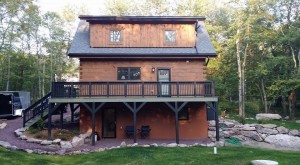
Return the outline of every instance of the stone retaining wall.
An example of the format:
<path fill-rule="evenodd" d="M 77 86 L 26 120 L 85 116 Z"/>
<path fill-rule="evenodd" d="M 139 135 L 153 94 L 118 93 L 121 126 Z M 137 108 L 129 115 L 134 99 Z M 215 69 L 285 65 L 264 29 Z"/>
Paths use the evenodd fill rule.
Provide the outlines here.
<path fill-rule="evenodd" d="M 277 126 L 273 124 L 247 124 L 243 125 L 233 120 L 220 120 L 219 124 L 220 130 L 220 141 L 223 142 L 229 139 L 235 139 L 241 142 L 241 143 L 254 141 L 255 142 L 262 142 L 274 145 L 274 146 L 283 147 L 287 148 L 300 150 L 300 130 L 290 130 L 282 126 Z M 216 140 L 215 125 L 215 121 L 209 121 L 209 126 L 208 135 L 211 140 L 214 141 Z"/>

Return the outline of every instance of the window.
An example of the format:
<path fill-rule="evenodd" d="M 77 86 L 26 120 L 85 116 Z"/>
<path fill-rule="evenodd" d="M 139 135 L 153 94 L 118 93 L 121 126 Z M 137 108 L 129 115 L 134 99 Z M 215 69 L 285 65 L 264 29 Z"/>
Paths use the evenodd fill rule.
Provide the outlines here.
<path fill-rule="evenodd" d="M 134 67 L 130 67 L 126 68 L 118 68 L 118 80 L 140 80 L 141 78 L 141 73 L 140 68 Z"/>
<path fill-rule="evenodd" d="M 189 108 L 185 108 L 181 110 L 178 114 L 178 119 L 181 120 L 189 120 Z"/>
<path fill-rule="evenodd" d="M 165 33 L 165 42 L 170 43 L 175 43 L 176 39 L 176 31 L 174 30 L 166 30 Z"/>
<path fill-rule="evenodd" d="M 121 42 L 121 31 L 119 30 L 111 30 L 110 33 L 110 42 Z"/>

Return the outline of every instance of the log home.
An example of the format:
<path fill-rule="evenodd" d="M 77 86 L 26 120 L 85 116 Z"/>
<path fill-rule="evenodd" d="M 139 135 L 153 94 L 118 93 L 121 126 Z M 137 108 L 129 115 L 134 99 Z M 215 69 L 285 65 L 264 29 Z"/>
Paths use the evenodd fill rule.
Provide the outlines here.
<path fill-rule="evenodd" d="M 92 132 L 92 141 L 95 145 L 94 133 L 98 134 L 103 138 L 114 138 L 119 139 L 132 138 L 135 143 L 139 138 L 162 139 L 174 139 L 178 144 L 180 139 L 195 139 L 208 137 L 208 118 L 213 118 L 217 122 L 217 105 L 218 99 L 215 95 L 213 83 L 206 80 L 206 70 L 209 59 L 217 56 L 204 24 L 205 17 L 184 17 L 166 16 L 162 17 L 148 16 L 94 16 L 84 15 L 79 17 L 81 20 L 68 54 L 70 58 L 78 58 L 80 62 L 80 82 L 53 82 L 48 119 L 49 133 L 49 139 L 51 134 L 51 114 L 62 105 L 71 104 L 72 113 L 75 109 L 74 105 L 78 104 L 80 109 L 80 132 Z M 218 127 L 216 132 L 218 141 Z"/>

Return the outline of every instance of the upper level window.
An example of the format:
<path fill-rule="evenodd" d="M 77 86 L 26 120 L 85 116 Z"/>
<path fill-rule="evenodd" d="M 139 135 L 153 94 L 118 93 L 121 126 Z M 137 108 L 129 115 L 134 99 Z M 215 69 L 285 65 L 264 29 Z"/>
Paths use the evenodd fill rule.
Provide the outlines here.
<path fill-rule="evenodd" d="M 129 67 L 127 68 L 122 67 L 118 68 L 118 80 L 140 80 L 141 78 L 141 72 L 140 68 L 134 67 Z"/>
<path fill-rule="evenodd" d="M 170 43 L 175 43 L 176 41 L 176 31 L 174 30 L 166 30 L 165 33 L 165 42 Z"/>
<path fill-rule="evenodd" d="M 121 31 L 119 30 L 111 30 L 110 33 L 110 42 L 121 42 Z"/>

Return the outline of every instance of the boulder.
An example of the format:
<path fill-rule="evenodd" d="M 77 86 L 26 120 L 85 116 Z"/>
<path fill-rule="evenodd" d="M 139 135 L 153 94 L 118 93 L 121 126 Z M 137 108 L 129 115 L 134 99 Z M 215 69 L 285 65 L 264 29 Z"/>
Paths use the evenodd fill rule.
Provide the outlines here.
<path fill-rule="evenodd" d="M 127 146 L 125 141 L 122 141 L 120 145 L 120 147 L 126 147 Z"/>
<path fill-rule="evenodd" d="M 278 165 L 278 162 L 270 160 L 252 160 L 251 163 L 253 165 Z"/>
<path fill-rule="evenodd" d="M 72 148 L 72 146 L 71 142 L 67 141 L 61 141 L 60 144 L 61 148 L 65 149 Z"/>
<path fill-rule="evenodd" d="M 273 135 L 278 134 L 278 131 L 276 129 L 262 128 L 260 129 L 258 129 L 257 132 L 259 133 Z"/>
<path fill-rule="evenodd" d="M 20 138 L 20 139 L 24 140 L 27 140 L 27 136 L 25 135 L 21 135 Z"/>
<path fill-rule="evenodd" d="M 138 143 L 134 143 L 133 142 L 132 147 L 138 146 Z"/>
<path fill-rule="evenodd" d="M 149 147 L 151 146 L 146 144 L 144 145 L 142 146 L 144 147 Z"/>
<path fill-rule="evenodd" d="M 299 123 L 300 123 L 300 120 L 297 120 L 294 122 Z"/>
<path fill-rule="evenodd" d="M 235 126 L 235 124 L 233 122 L 223 121 L 219 123 L 220 127 L 231 128 Z"/>
<path fill-rule="evenodd" d="M 189 147 L 185 144 L 178 144 L 178 147 Z"/>
<path fill-rule="evenodd" d="M 84 138 L 82 138 L 75 136 L 72 140 L 71 145 L 72 143 L 73 148 L 74 147 L 82 146 L 84 143 Z"/>
<path fill-rule="evenodd" d="M 153 147 L 158 147 L 158 144 L 156 143 L 154 143 L 149 146 Z"/>
<path fill-rule="evenodd" d="M 24 133 L 21 132 L 16 130 L 15 133 L 16 136 L 19 137 Z"/>
<path fill-rule="evenodd" d="M 279 134 L 286 134 L 290 131 L 288 129 L 282 126 L 278 126 L 280 127 L 277 127 L 277 132 L 278 130 Z"/>
<path fill-rule="evenodd" d="M 256 120 L 280 120 L 282 117 L 278 114 L 271 114 L 265 113 L 261 113 L 256 115 Z"/>
<path fill-rule="evenodd" d="M 275 144 L 273 145 L 281 147 L 286 148 L 291 148 L 300 149 L 300 137 L 292 136 L 285 134 L 279 134 L 275 135 L 271 135 L 265 138 L 265 142 L 272 144 Z"/>
<path fill-rule="evenodd" d="M 7 123 L 1 123 L 0 125 L 0 129 L 4 129 L 7 125 Z"/>
<path fill-rule="evenodd" d="M 294 136 L 298 136 L 299 135 L 299 131 L 297 130 L 290 130 L 289 133 L 289 135 Z"/>
<path fill-rule="evenodd" d="M 33 153 L 33 150 L 27 149 L 24 150 L 28 153 Z"/>

